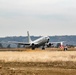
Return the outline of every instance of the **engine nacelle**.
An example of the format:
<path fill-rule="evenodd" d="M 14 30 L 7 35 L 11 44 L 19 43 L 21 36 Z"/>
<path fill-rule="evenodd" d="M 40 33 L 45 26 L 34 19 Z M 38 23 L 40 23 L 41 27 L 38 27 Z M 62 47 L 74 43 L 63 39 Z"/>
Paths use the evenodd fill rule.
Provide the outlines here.
<path fill-rule="evenodd" d="M 32 46 L 35 46 L 34 42 L 33 44 L 32 42 Z"/>
<path fill-rule="evenodd" d="M 47 47 L 51 47 L 53 44 L 52 43 L 48 43 L 47 46 Z"/>
<path fill-rule="evenodd" d="M 35 48 L 35 44 L 33 43 L 31 44 L 33 51 Z"/>

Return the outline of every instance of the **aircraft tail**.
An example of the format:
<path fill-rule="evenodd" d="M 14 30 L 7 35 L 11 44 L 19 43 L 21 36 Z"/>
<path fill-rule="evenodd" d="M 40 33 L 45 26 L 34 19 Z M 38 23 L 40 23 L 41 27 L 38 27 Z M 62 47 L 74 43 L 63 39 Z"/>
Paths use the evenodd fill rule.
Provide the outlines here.
<path fill-rule="evenodd" d="M 27 31 L 28 39 L 28 43 L 31 43 L 32 41 L 29 34 L 29 31 Z"/>

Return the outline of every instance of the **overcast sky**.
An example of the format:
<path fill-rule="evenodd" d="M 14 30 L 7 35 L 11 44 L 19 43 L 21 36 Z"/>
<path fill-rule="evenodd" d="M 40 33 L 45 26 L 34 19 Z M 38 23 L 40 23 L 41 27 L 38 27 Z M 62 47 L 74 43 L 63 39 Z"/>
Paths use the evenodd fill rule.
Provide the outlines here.
<path fill-rule="evenodd" d="M 30 33 L 30 35 L 52 35 L 50 36 L 55 35 L 76 35 L 76 0 L 0 0 L 0 37 L 11 36 L 25 36 L 28 34 L 25 32 L 29 31 Z"/>

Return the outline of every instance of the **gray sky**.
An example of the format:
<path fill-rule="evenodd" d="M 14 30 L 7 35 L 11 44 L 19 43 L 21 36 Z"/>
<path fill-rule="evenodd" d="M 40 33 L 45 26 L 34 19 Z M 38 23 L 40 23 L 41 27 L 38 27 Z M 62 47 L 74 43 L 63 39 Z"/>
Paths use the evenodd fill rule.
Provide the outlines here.
<path fill-rule="evenodd" d="M 76 0 L 0 0 L 0 37 L 9 36 L 24 36 L 28 35 L 26 33 L 28 30 L 30 33 L 30 35 L 43 35 L 41 36 L 46 35 L 76 35 Z"/>

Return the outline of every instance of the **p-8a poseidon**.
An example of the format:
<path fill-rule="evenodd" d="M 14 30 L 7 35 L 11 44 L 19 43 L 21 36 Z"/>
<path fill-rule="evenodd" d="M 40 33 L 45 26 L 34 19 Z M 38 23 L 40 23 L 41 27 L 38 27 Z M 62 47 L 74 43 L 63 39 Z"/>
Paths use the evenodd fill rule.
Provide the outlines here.
<path fill-rule="evenodd" d="M 49 37 L 47 36 L 41 37 L 33 41 L 32 42 L 31 38 L 29 34 L 29 31 L 27 31 L 28 38 L 28 42 L 27 43 L 25 42 L 16 42 L 16 44 L 21 45 L 25 45 L 25 47 L 28 47 L 33 49 L 37 48 L 42 47 L 42 49 L 45 49 L 45 45 L 46 45 L 50 46 L 51 44 L 49 42 Z"/>

